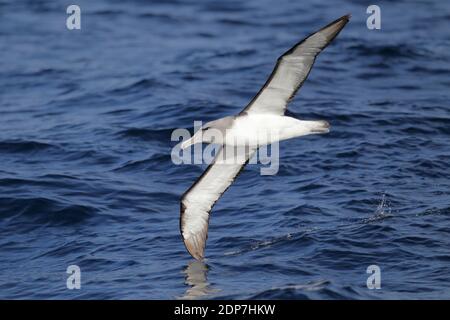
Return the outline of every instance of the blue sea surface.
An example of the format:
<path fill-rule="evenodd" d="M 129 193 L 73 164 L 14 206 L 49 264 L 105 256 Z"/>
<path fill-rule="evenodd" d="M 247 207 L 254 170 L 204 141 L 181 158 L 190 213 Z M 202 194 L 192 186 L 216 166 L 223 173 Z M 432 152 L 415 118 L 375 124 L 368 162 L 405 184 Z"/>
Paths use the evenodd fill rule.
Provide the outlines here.
<path fill-rule="evenodd" d="M 0 1 L 0 299 L 280 299 L 450 299 L 450 3 L 446 1 L 376 1 L 381 9 L 381 30 L 369 30 L 366 25 L 368 1 L 289 1 L 285 0 L 209 1 L 180 0 L 168 1 L 72 1 L 81 7 L 81 30 L 66 29 L 68 1 Z M 322 119 L 331 122 L 331 132 L 281 142 L 279 174 L 261 177 L 259 165 L 248 165 L 212 210 L 205 262 L 195 262 L 186 251 L 179 232 L 180 197 L 200 175 L 207 165 L 175 165 L 171 159 L 171 132 L 178 128 L 193 128 L 194 120 L 208 121 L 240 112 L 269 77 L 278 56 L 309 34 L 348 12 L 353 18 L 334 42 L 319 56 L 311 74 L 288 108 L 301 119 Z M 81 268 L 81 289 L 68 290 L 66 284 L 70 264 Z M 368 266 L 377 264 L 381 271 L 381 289 L 367 289 Z"/>

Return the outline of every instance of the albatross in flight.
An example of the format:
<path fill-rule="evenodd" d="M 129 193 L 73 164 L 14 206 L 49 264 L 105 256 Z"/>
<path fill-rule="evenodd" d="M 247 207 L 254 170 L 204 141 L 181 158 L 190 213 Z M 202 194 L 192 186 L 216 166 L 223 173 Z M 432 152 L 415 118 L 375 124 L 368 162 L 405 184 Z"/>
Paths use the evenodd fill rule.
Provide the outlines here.
<path fill-rule="evenodd" d="M 189 139 L 184 141 L 181 146 L 184 149 L 196 143 L 215 143 L 221 145 L 213 161 L 201 176 L 182 196 L 181 203 L 180 230 L 187 250 L 197 260 L 203 260 L 207 236 L 210 211 L 216 202 L 232 183 L 259 147 L 274 142 L 310 134 L 327 133 L 330 127 L 327 121 L 307 121 L 285 116 L 287 106 L 306 79 L 311 70 L 317 56 L 339 33 L 349 21 L 351 15 L 345 15 L 307 37 L 278 58 L 275 68 L 262 88 L 252 100 L 238 115 L 222 118 L 205 124 Z M 212 138 L 207 133 L 215 130 L 221 133 L 221 139 Z M 238 152 L 229 152 L 229 147 Z"/>

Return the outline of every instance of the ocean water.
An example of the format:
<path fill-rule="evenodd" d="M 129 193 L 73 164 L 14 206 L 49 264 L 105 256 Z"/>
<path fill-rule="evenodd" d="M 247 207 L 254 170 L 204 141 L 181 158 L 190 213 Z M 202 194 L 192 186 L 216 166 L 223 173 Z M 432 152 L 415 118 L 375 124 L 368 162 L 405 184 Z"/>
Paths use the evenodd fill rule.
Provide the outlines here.
<path fill-rule="evenodd" d="M 377 1 L 381 9 L 381 30 L 368 30 L 366 9 L 372 2 L 359 0 L 335 1 L 187 1 L 73 1 L 81 7 L 81 30 L 66 29 L 68 1 L 0 1 L 0 299 L 25 299 L 398 299 L 450 298 L 450 32 L 450 4 L 444 1 Z M 212 210 L 205 263 L 195 262 L 185 250 L 179 232 L 179 201 L 182 194 L 204 170 L 206 165 L 175 165 L 171 160 L 171 132 L 177 128 L 193 128 L 194 120 L 210 120 L 237 113 L 247 104 L 269 76 L 277 57 L 305 36 L 348 12 L 354 16 L 338 38 L 320 55 L 311 74 L 288 109 L 303 119 L 325 119 L 333 125 L 330 133 L 281 142 L 279 174 L 261 177 L 259 165 L 249 165 Z M 66 285 L 68 265 L 77 265 L 81 270 L 81 289 L 69 290 Z M 368 266 L 377 265 L 381 272 L 381 289 L 367 289 Z"/>

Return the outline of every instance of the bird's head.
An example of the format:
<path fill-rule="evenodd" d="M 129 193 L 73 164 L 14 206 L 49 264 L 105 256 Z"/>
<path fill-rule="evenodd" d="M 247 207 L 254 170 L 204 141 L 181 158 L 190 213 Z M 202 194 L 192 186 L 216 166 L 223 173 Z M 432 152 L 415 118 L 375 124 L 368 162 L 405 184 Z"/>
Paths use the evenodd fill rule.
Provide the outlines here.
<path fill-rule="evenodd" d="M 225 141 L 224 137 L 228 128 L 230 128 L 234 117 L 230 116 L 223 118 L 209 122 L 204 125 L 198 130 L 195 133 L 192 138 L 185 141 L 181 144 L 181 148 L 185 149 L 197 143 L 203 143 L 201 142 L 210 143 L 214 143 L 221 144 Z"/>
<path fill-rule="evenodd" d="M 218 140 L 217 135 L 221 132 L 214 128 L 205 126 L 196 131 L 194 135 L 189 139 L 185 141 L 181 144 L 181 149 L 185 149 L 195 144 L 204 142 L 207 143 L 212 143 Z"/>

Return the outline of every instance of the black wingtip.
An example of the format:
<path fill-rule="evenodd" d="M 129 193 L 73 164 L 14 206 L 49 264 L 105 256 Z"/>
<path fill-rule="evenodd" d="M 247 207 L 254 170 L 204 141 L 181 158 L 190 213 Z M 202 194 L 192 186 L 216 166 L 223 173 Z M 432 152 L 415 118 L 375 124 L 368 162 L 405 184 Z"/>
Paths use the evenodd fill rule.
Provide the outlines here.
<path fill-rule="evenodd" d="M 347 23 L 351 18 L 352 17 L 351 14 L 348 14 L 344 15 L 330 23 L 325 27 L 323 28 L 325 28 L 338 22 L 345 21 Z"/>
<path fill-rule="evenodd" d="M 345 21 L 347 23 L 351 18 L 352 17 L 351 14 L 347 14 L 345 15 L 344 15 L 334 21 L 329 24 L 330 25 L 331 25 L 338 22 L 343 21 Z"/>

